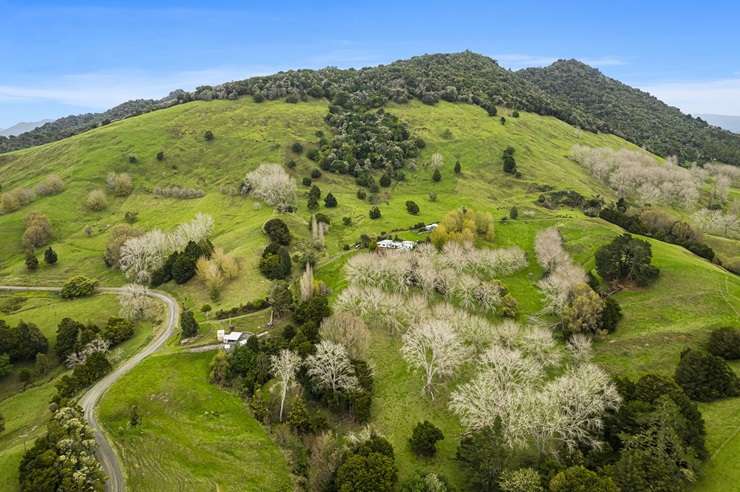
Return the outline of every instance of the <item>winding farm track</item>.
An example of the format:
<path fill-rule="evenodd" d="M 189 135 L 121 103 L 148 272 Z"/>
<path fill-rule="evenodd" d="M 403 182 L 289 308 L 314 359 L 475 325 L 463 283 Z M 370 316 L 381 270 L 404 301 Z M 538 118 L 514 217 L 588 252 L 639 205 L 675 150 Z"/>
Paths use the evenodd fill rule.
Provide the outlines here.
<path fill-rule="evenodd" d="M 108 478 L 106 484 L 106 490 L 110 492 L 123 492 L 125 488 L 125 482 L 120 461 L 108 440 L 103 429 L 99 424 L 95 415 L 95 407 L 103 395 L 114 383 L 148 356 L 159 349 L 173 333 L 178 323 L 180 311 L 177 301 L 170 295 L 160 291 L 149 290 L 150 295 L 164 303 L 167 308 L 166 326 L 164 330 L 143 348 L 86 391 L 79 400 L 86 419 L 93 430 L 98 444 L 98 458 L 102 465 Z M 0 286 L 0 290 L 17 291 L 38 291 L 57 292 L 62 290 L 58 287 Z M 124 290 L 120 288 L 101 287 L 98 291 L 104 293 L 118 293 Z"/>

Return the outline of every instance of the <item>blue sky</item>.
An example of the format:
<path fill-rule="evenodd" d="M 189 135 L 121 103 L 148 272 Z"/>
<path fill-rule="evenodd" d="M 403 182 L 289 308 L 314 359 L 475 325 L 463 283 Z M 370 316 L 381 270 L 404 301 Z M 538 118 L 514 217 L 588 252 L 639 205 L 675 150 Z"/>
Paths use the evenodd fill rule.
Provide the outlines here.
<path fill-rule="evenodd" d="M 577 58 L 595 66 L 608 75 L 644 89 L 690 113 L 740 114 L 740 2 L 658 1 L 502 1 L 290 2 L 138 2 L 17 2 L 0 0 L 0 129 L 16 123 L 104 109 L 134 97 L 162 97 L 175 88 L 193 89 L 197 85 L 221 82 L 290 68 L 352 67 L 373 65 L 424 53 L 471 50 L 496 58 L 503 66 L 514 69 L 545 65 L 559 58 Z"/>

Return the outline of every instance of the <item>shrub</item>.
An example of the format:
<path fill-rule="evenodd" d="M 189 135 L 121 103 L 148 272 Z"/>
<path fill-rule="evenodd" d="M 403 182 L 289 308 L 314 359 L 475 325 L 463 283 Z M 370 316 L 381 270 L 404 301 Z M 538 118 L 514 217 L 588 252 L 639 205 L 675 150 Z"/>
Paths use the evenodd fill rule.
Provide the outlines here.
<path fill-rule="evenodd" d="M 336 199 L 333 195 L 332 193 L 328 193 L 325 198 L 325 206 L 328 208 L 333 208 L 337 207 L 338 204 Z"/>
<path fill-rule="evenodd" d="M 271 242 L 286 246 L 290 244 L 292 237 L 288 227 L 282 219 L 274 218 L 269 220 L 264 224 L 263 229 L 269 238 Z"/>
<path fill-rule="evenodd" d="M 211 141 L 214 139 L 214 135 L 212 131 L 210 130 L 206 130 L 203 135 L 205 140 L 207 141 Z"/>
<path fill-rule="evenodd" d="M 88 194 L 85 202 L 85 206 L 92 211 L 101 211 L 105 209 L 108 205 L 107 199 L 105 193 L 101 190 L 97 189 L 92 191 Z"/>
<path fill-rule="evenodd" d="M 130 154 L 129 153 L 128 158 L 129 163 L 134 164 L 138 162 L 138 158 L 136 154 Z"/>
<path fill-rule="evenodd" d="M 313 169 L 310 174 L 310 176 L 312 179 L 316 179 L 320 178 L 322 173 L 321 172 L 319 169 Z"/>
<path fill-rule="evenodd" d="M 185 338 L 190 338 L 195 336 L 198 334 L 199 328 L 198 324 L 191 310 L 188 309 L 183 312 L 180 325 L 181 325 L 182 337 Z"/>
<path fill-rule="evenodd" d="M 271 243 L 264 249 L 259 265 L 260 270 L 263 275 L 269 279 L 275 280 L 279 279 L 283 279 L 289 276 L 292 269 L 292 265 L 289 253 L 287 248 L 276 243 Z"/>
<path fill-rule="evenodd" d="M 26 258 L 25 259 L 25 264 L 28 271 L 33 271 L 37 270 L 39 266 L 39 262 L 37 257 L 33 254 L 27 254 Z"/>
<path fill-rule="evenodd" d="M 117 345 L 133 337 L 134 333 L 134 326 L 133 322 L 123 318 L 115 317 L 109 318 L 105 327 L 103 328 L 102 333 L 104 339 L 110 342 L 111 346 Z"/>
<path fill-rule="evenodd" d="M 427 420 L 417 423 L 413 430 L 412 435 L 409 441 L 412 451 L 419 456 L 432 457 L 436 452 L 436 443 L 444 438 L 442 431 Z"/>
<path fill-rule="evenodd" d="M 312 182 L 312 181 L 310 177 L 306 177 L 302 178 L 302 184 L 307 187 L 311 186 Z"/>
<path fill-rule="evenodd" d="M 126 223 L 131 224 L 135 223 L 138 219 L 138 212 L 134 211 L 126 211 L 124 214 L 124 219 Z"/>
<path fill-rule="evenodd" d="M 436 192 L 429 192 L 428 195 L 428 199 L 432 202 L 436 202 L 437 200 L 437 196 Z"/>
<path fill-rule="evenodd" d="M 388 187 L 390 186 L 392 182 L 391 177 L 388 173 L 382 175 L 379 181 L 380 186 L 384 187 Z"/>
<path fill-rule="evenodd" d="M 163 161 L 165 157 L 165 155 L 163 151 L 158 151 L 156 155 L 156 159 L 159 161 Z"/>
<path fill-rule="evenodd" d="M 614 331 L 623 316 L 621 307 L 615 299 L 611 297 L 606 297 L 604 300 L 603 310 L 601 314 L 601 329 L 605 330 L 610 333 Z"/>
<path fill-rule="evenodd" d="M 518 210 L 516 206 L 510 208 L 509 216 L 512 220 L 516 220 L 518 217 Z"/>
<path fill-rule="evenodd" d="M 502 156 L 503 168 L 504 172 L 511 174 L 516 174 L 517 170 L 517 165 L 514 157 L 515 149 L 509 145 L 504 151 Z"/>
<path fill-rule="evenodd" d="M 27 216 L 24 223 L 26 228 L 23 235 L 22 241 L 24 246 L 29 249 L 37 248 L 49 242 L 53 236 L 53 230 L 48 218 L 45 214 L 34 212 Z"/>
<path fill-rule="evenodd" d="M 174 261 L 172 262 L 171 273 L 172 277 L 177 284 L 183 284 L 189 281 L 195 274 L 195 264 L 197 259 L 185 253 L 175 253 Z"/>
<path fill-rule="evenodd" d="M 62 192 L 65 186 L 63 180 L 57 174 L 52 174 L 45 177 L 43 181 L 36 186 L 35 189 L 36 194 L 43 196 L 55 195 Z"/>
<path fill-rule="evenodd" d="M 61 290 L 61 297 L 67 299 L 91 296 L 95 291 L 99 281 L 80 275 L 71 278 L 66 281 Z"/>
<path fill-rule="evenodd" d="M 458 175 L 461 174 L 461 164 L 459 160 L 457 160 L 454 166 L 454 173 Z"/>
<path fill-rule="evenodd" d="M 727 360 L 733 360 L 740 359 L 740 329 L 728 327 L 724 327 L 713 330 L 710 334 L 708 346 L 708 350 L 712 354 Z"/>
<path fill-rule="evenodd" d="M 298 142 L 294 142 L 291 147 L 292 152 L 297 154 L 301 154 L 302 153 L 304 149 L 302 144 Z"/>
<path fill-rule="evenodd" d="M 348 216 L 346 216 L 342 218 L 342 221 L 343 225 L 348 226 L 352 225 L 352 218 Z"/>
<path fill-rule="evenodd" d="M 175 186 L 160 187 L 156 186 L 153 191 L 154 195 L 167 198 L 184 199 L 195 199 L 205 196 L 205 192 L 201 189 Z"/>
<path fill-rule="evenodd" d="M 691 399 L 705 402 L 727 397 L 738 395 L 738 380 L 736 375 L 723 359 L 714 355 L 691 349 L 687 349 L 683 352 L 674 376 L 676 381 Z"/>
<path fill-rule="evenodd" d="M 367 194 L 364 190 L 360 189 L 358 189 L 356 194 L 357 198 L 361 200 L 365 200 L 367 198 Z"/>
<path fill-rule="evenodd" d="M 618 492 L 619 490 L 610 477 L 602 477 L 584 467 L 580 466 L 573 466 L 561 471 L 551 479 L 549 486 L 550 492 L 576 492 L 580 491 L 587 492 Z"/>
<path fill-rule="evenodd" d="M 420 212 L 420 209 L 418 205 L 413 201 L 406 201 L 405 203 L 406 209 L 409 214 L 416 215 Z"/>
<path fill-rule="evenodd" d="M 435 182 L 437 182 L 441 181 L 442 175 L 441 177 L 441 173 L 439 169 L 435 169 L 432 176 L 432 180 Z"/>
<path fill-rule="evenodd" d="M 44 253 L 44 257 L 45 263 L 49 265 L 53 265 L 57 263 L 58 259 L 58 256 L 56 252 L 50 247 L 48 247 L 45 251 Z"/>
<path fill-rule="evenodd" d="M 369 214 L 370 219 L 371 219 L 375 220 L 381 218 L 381 212 L 379 208 L 378 207 L 374 207 L 370 209 Z"/>
<path fill-rule="evenodd" d="M 110 173 L 107 175 L 106 182 L 107 187 L 115 197 L 116 196 L 122 197 L 127 196 L 133 191 L 133 185 L 132 178 L 126 173 Z"/>

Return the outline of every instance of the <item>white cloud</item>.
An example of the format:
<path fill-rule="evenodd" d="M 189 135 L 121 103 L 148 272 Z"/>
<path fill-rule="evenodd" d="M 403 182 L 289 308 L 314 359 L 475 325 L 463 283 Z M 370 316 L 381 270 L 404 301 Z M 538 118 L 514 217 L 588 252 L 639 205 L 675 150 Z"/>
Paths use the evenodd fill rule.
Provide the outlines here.
<path fill-rule="evenodd" d="M 273 67 L 231 67 L 220 67 L 202 70 L 155 73 L 139 70 L 112 70 L 60 76 L 43 84 L 13 85 L 0 85 L 0 102 L 37 101 L 48 101 L 98 110 L 107 109 L 128 100 L 142 98 L 160 98 L 165 96 L 171 91 L 178 88 L 190 90 L 200 85 L 217 84 L 228 81 L 247 78 L 251 76 L 268 74 L 278 70 Z"/>
<path fill-rule="evenodd" d="M 671 82 L 665 82 L 645 85 L 641 88 L 667 103 L 693 115 L 707 113 L 719 114 L 740 115 L 740 77 L 730 79 L 723 79 L 703 81 Z"/>

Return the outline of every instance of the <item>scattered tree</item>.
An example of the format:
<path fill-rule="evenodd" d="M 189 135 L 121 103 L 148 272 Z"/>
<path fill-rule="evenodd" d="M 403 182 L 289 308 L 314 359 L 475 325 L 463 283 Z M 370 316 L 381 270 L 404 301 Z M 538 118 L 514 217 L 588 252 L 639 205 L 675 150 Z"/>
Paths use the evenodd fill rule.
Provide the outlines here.
<path fill-rule="evenodd" d="M 307 371 L 309 375 L 320 388 L 329 389 L 334 394 L 338 391 L 350 391 L 354 389 L 358 386 L 358 382 L 354 368 L 349 358 L 347 351 L 343 346 L 333 342 L 327 341 L 321 341 L 316 347 L 316 353 L 308 357 L 306 360 Z"/>
<path fill-rule="evenodd" d="M 296 188 L 294 180 L 285 171 L 280 165 L 274 164 L 262 164 L 255 170 L 246 175 L 243 186 L 244 192 L 252 194 L 256 198 L 281 211 L 286 211 L 290 210 L 294 207 L 296 195 Z"/>
<path fill-rule="evenodd" d="M 413 430 L 412 435 L 409 441 L 412 451 L 416 454 L 420 456 L 430 457 L 436 455 L 436 443 L 444 438 L 442 431 L 427 420 L 417 423 Z"/>
<path fill-rule="evenodd" d="M 282 349 L 278 355 L 271 356 L 271 373 L 277 378 L 280 385 L 280 405 L 279 418 L 282 422 L 285 398 L 290 387 L 295 380 L 295 375 L 300 365 L 301 360 L 299 356 L 290 350 Z"/>
<path fill-rule="evenodd" d="M 53 265 L 57 263 L 58 259 L 57 253 L 50 247 L 49 247 L 45 250 L 44 255 L 44 257 L 45 263 L 49 265 Z"/>
<path fill-rule="evenodd" d="M 509 145 L 504 151 L 502 156 L 503 168 L 504 172 L 511 174 L 517 174 L 517 165 L 514 156 L 515 149 Z"/>
<path fill-rule="evenodd" d="M 118 296 L 120 307 L 120 315 L 125 319 L 132 321 L 136 321 L 146 319 L 150 317 L 154 314 L 154 305 L 148 287 L 137 284 L 127 284 Z"/>
<path fill-rule="evenodd" d="M 334 197 L 332 193 L 328 193 L 325 198 L 324 200 L 325 202 L 325 206 L 328 208 L 335 208 L 337 205 L 337 201 L 335 197 Z"/>
<path fill-rule="evenodd" d="M 27 254 L 25 260 L 25 264 L 28 271 L 33 271 L 37 270 L 39 266 L 39 262 L 37 257 L 33 254 Z"/>
<path fill-rule="evenodd" d="M 433 398 L 434 394 L 433 387 L 437 379 L 451 376 L 466 359 L 467 351 L 460 342 L 452 327 L 444 320 L 430 320 L 413 327 L 403 336 L 403 345 L 401 349 L 402 356 L 412 368 L 420 370 L 424 377 L 424 385 L 423 390 Z"/>
<path fill-rule="evenodd" d="M 105 209 L 108 205 L 107 199 L 105 193 L 101 190 L 97 189 L 90 192 L 87 196 L 86 200 L 85 205 L 89 210 L 94 211 L 100 211 Z"/>
<path fill-rule="evenodd" d="M 711 354 L 691 349 L 687 349 L 681 353 L 681 357 L 674 376 L 675 380 L 684 390 L 690 398 L 700 401 L 710 401 L 725 397 L 736 396 L 739 388 L 737 376 L 722 358 Z"/>
<path fill-rule="evenodd" d="M 62 298 L 68 299 L 91 296 L 95 293 L 98 283 L 97 279 L 92 279 L 81 275 L 77 275 L 67 280 L 63 286 L 60 293 Z"/>
<path fill-rule="evenodd" d="M 634 238 L 629 234 L 623 234 L 615 239 L 610 243 L 599 248 L 596 253 L 596 268 L 600 276 L 607 281 L 614 282 L 626 281 L 633 282 L 641 286 L 647 285 L 656 279 L 659 274 L 659 269 L 651 265 L 652 255 L 650 243 L 643 240 Z"/>
<path fill-rule="evenodd" d="M 180 324 L 183 338 L 189 338 L 193 337 L 197 335 L 199 331 L 199 327 L 197 322 L 191 310 L 185 309 L 182 314 Z"/>

